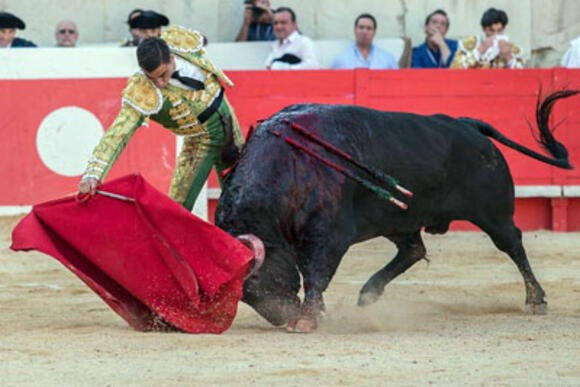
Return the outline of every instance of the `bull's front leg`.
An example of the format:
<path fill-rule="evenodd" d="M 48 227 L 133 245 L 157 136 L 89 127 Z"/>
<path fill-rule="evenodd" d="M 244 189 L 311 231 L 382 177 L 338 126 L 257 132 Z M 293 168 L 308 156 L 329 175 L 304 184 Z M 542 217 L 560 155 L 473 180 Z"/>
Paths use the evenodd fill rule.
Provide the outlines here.
<path fill-rule="evenodd" d="M 305 298 L 299 313 L 295 318 L 289 320 L 287 326 L 287 331 L 294 333 L 308 333 L 316 329 L 318 325 L 318 321 L 321 317 L 325 309 L 323 299 L 322 293 L 315 289 L 308 290 L 305 286 Z"/>
<path fill-rule="evenodd" d="M 309 241 L 308 245 L 301 251 L 299 258 L 298 265 L 303 277 L 304 291 L 305 294 L 301 309 L 301 314 L 295 318 L 289 320 L 287 327 L 288 332 L 305 333 L 311 332 L 316 329 L 320 318 L 325 309 L 323 298 L 323 293 L 328 286 L 343 256 L 346 252 L 351 243 L 350 233 L 338 232 L 327 232 L 326 235 L 333 235 L 338 237 L 332 238 L 326 237 Z"/>

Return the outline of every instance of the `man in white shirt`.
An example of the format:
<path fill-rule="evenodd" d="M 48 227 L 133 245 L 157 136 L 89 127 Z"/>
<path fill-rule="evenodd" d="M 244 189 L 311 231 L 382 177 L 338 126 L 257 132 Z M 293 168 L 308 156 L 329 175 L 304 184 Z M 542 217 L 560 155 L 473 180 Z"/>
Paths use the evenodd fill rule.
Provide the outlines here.
<path fill-rule="evenodd" d="M 277 39 L 273 44 L 272 49 L 265 63 L 266 69 L 279 70 L 310 69 L 318 69 L 319 65 L 314 50 L 313 44 L 311 40 L 299 32 L 295 14 L 291 8 L 285 7 L 281 7 L 274 11 L 274 33 Z"/>

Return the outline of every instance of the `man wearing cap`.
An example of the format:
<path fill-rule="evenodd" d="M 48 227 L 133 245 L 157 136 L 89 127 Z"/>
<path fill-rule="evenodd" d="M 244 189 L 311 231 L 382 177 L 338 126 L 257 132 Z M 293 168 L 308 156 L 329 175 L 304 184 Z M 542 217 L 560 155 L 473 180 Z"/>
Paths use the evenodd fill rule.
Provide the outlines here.
<path fill-rule="evenodd" d="M 151 10 L 145 10 L 135 9 L 130 14 L 127 23 L 129 24 L 133 39 L 124 43 L 123 46 L 137 46 L 140 42 L 148 37 L 160 37 L 161 33 L 161 27 L 169 25 L 169 20 L 166 16 Z"/>
<path fill-rule="evenodd" d="M 37 47 L 33 42 L 23 39 L 15 37 L 16 29 L 25 30 L 25 23 L 21 19 L 14 15 L 10 13 L 4 12 L 0 12 L 0 48 L 23 47 Z"/>
<path fill-rule="evenodd" d="M 143 40 L 137 49 L 137 57 L 141 71 L 130 77 L 122 95 L 122 107 L 117 117 L 95 148 L 79 186 L 79 193 L 94 195 L 98 185 L 104 178 L 138 127 L 152 119 L 176 135 L 184 137 L 183 146 L 172 178 L 169 196 L 189 210 L 193 207 L 195 201 L 213 166 L 218 174 L 233 164 L 243 143 L 243 139 L 236 116 L 226 97 L 220 81 L 231 87 L 234 83 L 206 57 L 203 47 L 203 37 L 199 32 L 172 25 L 161 33 L 161 38 L 151 37 Z"/>

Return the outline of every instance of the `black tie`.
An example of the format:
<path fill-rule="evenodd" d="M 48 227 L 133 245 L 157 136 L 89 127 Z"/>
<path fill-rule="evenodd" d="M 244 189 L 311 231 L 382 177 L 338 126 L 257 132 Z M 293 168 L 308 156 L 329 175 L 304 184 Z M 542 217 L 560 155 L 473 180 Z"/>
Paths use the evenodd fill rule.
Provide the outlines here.
<path fill-rule="evenodd" d="M 179 71 L 175 71 L 172 75 L 172 78 L 176 79 L 186 86 L 188 86 L 194 90 L 202 90 L 205 88 L 204 83 L 190 77 L 182 76 L 179 75 Z"/>

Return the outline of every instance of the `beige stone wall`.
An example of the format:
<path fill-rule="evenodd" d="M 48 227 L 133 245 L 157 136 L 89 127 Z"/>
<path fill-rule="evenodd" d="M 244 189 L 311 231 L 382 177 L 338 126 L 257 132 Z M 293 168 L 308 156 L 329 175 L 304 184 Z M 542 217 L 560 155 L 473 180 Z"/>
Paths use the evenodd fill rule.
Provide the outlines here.
<path fill-rule="evenodd" d="M 301 31 L 315 39 L 347 39 L 352 37 L 354 17 L 363 12 L 369 12 L 375 15 L 379 22 L 378 37 L 409 36 L 416 45 L 424 39 L 423 28 L 424 18 L 432 10 L 443 7 L 448 13 L 452 22 L 448 37 L 457 38 L 480 32 L 479 20 L 484 10 L 491 6 L 504 9 L 510 17 L 507 33 L 514 42 L 521 46 L 529 60 L 529 64 L 539 68 L 557 65 L 569 41 L 580 34 L 580 1 L 574 0 L 356 0 L 272 0 L 274 6 L 288 5 L 296 11 Z M 201 30 L 213 42 L 234 40 L 242 20 L 242 0 L 103 0 L 99 1 L 79 0 L 0 0 L 0 9 L 14 13 L 24 19 L 28 26 L 27 30 L 20 32 L 20 36 L 30 39 L 43 46 L 54 45 L 54 27 L 60 19 L 71 18 L 77 22 L 81 33 L 80 44 L 113 44 L 127 35 L 126 15 L 135 7 L 154 9 L 166 14 L 173 23 Z"/>

